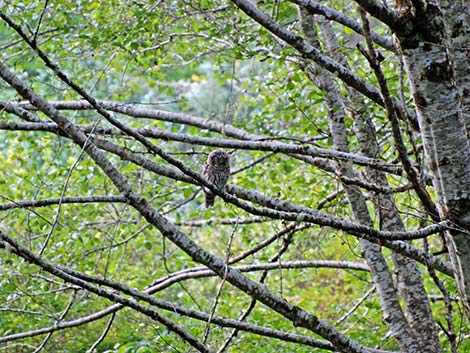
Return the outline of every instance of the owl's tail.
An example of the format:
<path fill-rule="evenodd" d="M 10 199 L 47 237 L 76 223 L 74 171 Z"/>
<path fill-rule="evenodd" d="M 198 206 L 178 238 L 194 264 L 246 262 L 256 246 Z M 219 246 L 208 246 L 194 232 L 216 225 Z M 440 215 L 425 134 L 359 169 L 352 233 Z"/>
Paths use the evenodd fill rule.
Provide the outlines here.
<path fill-rule="evenodd" d="M 214 205 L 215 195 L 215 194 L 208 192 L 206 192 L 205 195 L 205 207 L 208 208 L 212 207 Z"/>

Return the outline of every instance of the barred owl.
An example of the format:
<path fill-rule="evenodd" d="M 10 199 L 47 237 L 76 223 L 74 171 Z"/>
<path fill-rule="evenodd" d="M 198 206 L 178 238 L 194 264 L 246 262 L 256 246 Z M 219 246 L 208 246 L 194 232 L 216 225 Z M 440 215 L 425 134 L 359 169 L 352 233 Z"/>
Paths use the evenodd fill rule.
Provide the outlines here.
<path fill-rule="evenodd" d="M 225 187 L 230 175 L 230 171 L 229 156 L 225 151 L 219 149 L 214 151 L 210 153 L 206 162 L 204 166 L 203 175 L 206 179 L 210 181 L 217 186 L 220 191 Z M 205 196 L 205 207 L 208 208 L 213 206 L 215 197 L 216 195 L 206 188 L 204 188 Z"/>

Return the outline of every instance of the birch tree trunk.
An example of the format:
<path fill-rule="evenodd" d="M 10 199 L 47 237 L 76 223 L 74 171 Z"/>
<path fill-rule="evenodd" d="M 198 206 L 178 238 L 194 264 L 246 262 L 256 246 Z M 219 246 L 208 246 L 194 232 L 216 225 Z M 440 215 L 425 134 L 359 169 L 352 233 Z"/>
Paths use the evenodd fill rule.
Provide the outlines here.
<path fill-rule="evenodd" d="M 419 348 L 416 344 L 399 302 L 397 292 L 386 262 L 382 255 L 380 246 L 360 238 L 361 254 L 369 265 L 377 292 L 381 302 L 384 320 L 399 343 L 401 349 L 410 352 L 420 352 Z M 315 70 L 315 74 L 310 73 L 310 79 L 326 92 L 326 99 L 329 110 L 330 120 L 330 130 L 335 150 L 348 151 L 348 144 L 345 132 L 343 109 L 333 109 L 340 106 L 341 102 L 334 81 L 330 79 L 328 74 L 320 70 Z M 372 221 L 368 212 L 364 198 L 359 188 L 343 184 L 355 219 L 364 224 L 372 225 Z M 307 38 L 316 46 L 314 34 L 314 25 L 311 17 L 301 9 L 302 26 Z M 338 174 L 347 177 L 353 177 L 353 169 L 346 163 L 338 163 Z"/>
<path fill-rule="evenodd" d="M 464 117 L 462 107 L 468 105 L 467 88 L 469 83 L 468 66 L 468 58 L 460 54 L 462 41 L 468 28 L 468 14 L 464 16 L 464 3 L 459 1 L 442 3 L 446 8 L 446 18 L 439 6 L 431 1 L 425 1 L 420 8 L 400 7 L 410 31 L 396 31 L 412 90 L 423 140 L 433 178 L 433 183 L 439 198 L 441 217 L 451 219 L 457 226 L 450 234 L 448 243 L 457 283 L 462 302 L 468 315 L 470 315 L 470 244 L 467 233 L 470 228 L 470 146 L 468 136 L 468 118 Z M 417 14 L 410 17 L 413 12 Z"/>
<path fill-rule="evenodd" d="M 381 301 L 384 319 L 400 346 L 401 350 L 408 352 L 432 353 L 441 352 L 439 341 L 435 328 L 436 324 L 434 320 L 418 266 L 414 261 L 399 254 L 393 253 L 393 257 L 398 277 L 398 292 L 386 261 L 382 254 L 381 247 L 361 238 L 360 243 L 362 255 L 367 262 L 371 271 L 375 286 Z M 345 98 L 340 93 L 332 76 L 328 73 L 313 65 L 305 70 L 311 81 L 324 91 L 330 119 L 330 132 L 332 137 L 333 147 L 338 151 L 349 152 L 347 130 L 344 120 L 346 115 L 344 107 L 348 105 Z M 371 120 L 359 113 L 354 117 L 357 128 L 355 132 L 361 147 L 361 152 L 368 157 L 375 158 L 379 155 L 379 150 Z M 381 215 L 382 230 L 405 230 L 391 195 L 381 195 L 374 193 L 374 204 Z M 355 220 L 362 224 L 372 225 L 372 221 L 363 195 L 360 188 L 343 183 Z M 312 45 L 320 49 L 320 45 L 315 28 L 319 26 L 313 15 L 303 8 L 299 7 L 302 30 Z M 325 44 L 330 54 L 334 57 L 335 53 L 340 53 L 335 36 L 327 21 L 319 21 Z M 388 186 L 386 176 L 379 172 L 368 170 L 368 177 L 379 185 Z M 350 178 L 356 177 L 349 163 L 340 163 L 338 165 L 338 174 Z M 360 106 L 361 98 L 356 92 L 350 90 L 349 95 L 355 106 Z M 399 301 L 399 292 L 403 299 L 408 318 L 405 315 Z M 336 54 L 336 59 L 346 65 L 346 59 Z"/>
<path fill-rule="evenodd" d="M 469 53 L 470 43 L 470 22 L 468 17 L 470 13 L 470 2 L 466 1 L 441 1 L 441 6 L 445 17 L 445 21 L 450 37 L 451 45 L 450 49 L 453 59 L 455 74 L 455 79 L 460 96 L 462 109 L 462 113 L 467 135 L 470 139 L 470 57 Z"/>

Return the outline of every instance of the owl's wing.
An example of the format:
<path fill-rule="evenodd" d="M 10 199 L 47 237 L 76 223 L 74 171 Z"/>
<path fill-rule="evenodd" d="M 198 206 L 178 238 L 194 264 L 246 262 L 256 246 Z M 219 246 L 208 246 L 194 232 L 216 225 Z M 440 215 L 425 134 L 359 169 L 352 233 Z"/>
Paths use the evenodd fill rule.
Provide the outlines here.
<path fill-rule="evenodd" d="M 206 162 L 203 167 L 202 175 L 203 174 L 207 179 L 207 171 L 209 167 L 208 163 Z"/>
<path fill-rule="evenodd" d="M 210 192 L 210 190 L 204 187 L 203 186 L 203 190 L 205 194 L 205 207 L 207 208 L 212 207 L 214 203 L 215 196 L 214 194 Z M 202 173 L 204 177 L 210 181 L 211 181 L 210 167 L 207 161 L 204 165 Z"/>
<path fill-rule="evenodd" d="M 206 162 L 204 165 L 202 173 L 203 176 L 210 181 L 210 170 L 209 172 L 210 167 L 208 163 Z M 209 189 L 203 187 L 204 192 L 209 192 Z"/>

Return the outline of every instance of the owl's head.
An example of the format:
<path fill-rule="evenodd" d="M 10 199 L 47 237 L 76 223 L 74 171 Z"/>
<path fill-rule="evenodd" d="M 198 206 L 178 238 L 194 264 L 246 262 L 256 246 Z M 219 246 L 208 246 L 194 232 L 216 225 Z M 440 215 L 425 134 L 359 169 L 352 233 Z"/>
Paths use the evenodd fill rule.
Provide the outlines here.
<path fill-rule="evenodd" d="M 216 168 L 221 169 L 229 167 L 229 155 L 223 150 L 219 149 L 211 152 L 208 157 L 208 164 Z"/>

